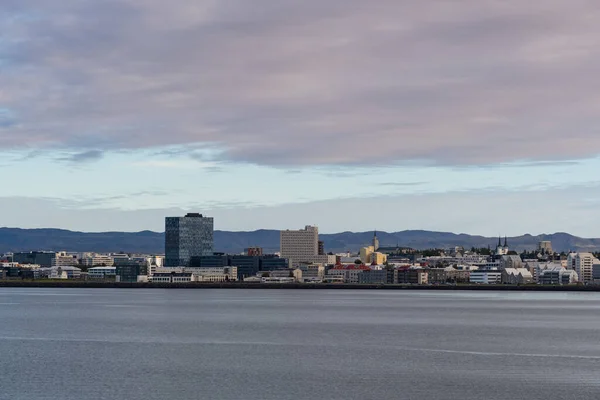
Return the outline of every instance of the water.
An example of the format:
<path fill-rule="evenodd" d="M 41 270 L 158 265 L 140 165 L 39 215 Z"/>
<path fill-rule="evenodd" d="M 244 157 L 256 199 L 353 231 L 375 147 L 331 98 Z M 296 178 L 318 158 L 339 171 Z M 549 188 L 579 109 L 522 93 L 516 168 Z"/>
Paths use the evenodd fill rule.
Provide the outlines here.
<path fill-rule="evenodd" d="M 600 394 L 600 293 L 544 293 L 414 292 L 323 290 L 137 290 L 100 289 L 26 289 L 0 288 L 0 400 L 138 400 L 239 399 L 243 400 L 356 399 L 491 399 L 551 399 L 598 398 Z"/>

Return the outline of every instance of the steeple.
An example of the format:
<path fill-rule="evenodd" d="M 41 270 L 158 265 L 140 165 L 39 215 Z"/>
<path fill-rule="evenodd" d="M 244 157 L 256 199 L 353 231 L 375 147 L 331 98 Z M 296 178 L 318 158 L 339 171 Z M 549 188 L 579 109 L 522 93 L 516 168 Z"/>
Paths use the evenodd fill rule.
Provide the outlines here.
<path fill-rule="evenodd" d="M 506 248 L 508 248 L 507 239 L 506 235 L 505 237 L 504 246 Z"/>
<path fill-rule="evenodd" d="M 501 237 L 499 235 L 498 242 L 498 247 L 501 247 L 502 245 L 501 241 Z"/>
<path fill-rule="evenodd" d="M 377 232 L 375 229 L 373 238 L 372 243 L 372 245 L 374 249 L 374 251 L 377 251 L 379 248 L 379 241 L 377 237 Z"/>

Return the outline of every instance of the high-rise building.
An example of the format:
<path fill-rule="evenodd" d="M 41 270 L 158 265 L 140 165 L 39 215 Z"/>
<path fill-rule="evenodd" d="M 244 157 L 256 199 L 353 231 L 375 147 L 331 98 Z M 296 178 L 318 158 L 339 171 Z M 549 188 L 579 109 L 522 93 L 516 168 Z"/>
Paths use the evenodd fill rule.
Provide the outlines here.
<path fill-rule="evenodd" d="M 214 239 L 214 221 L 212 217 L 206 217 L 201 214 L 195 213 L 189 213 L 184 217 L 169 217 L 165 218 L 165 267 L 187 266 L 192 257 L 213 255 Z"/>
<path fill-rule="evenodd" d="M 593 254 L 589 253 L 570 253 L 568 256 L 568 268 L 575 270 L 579 278 L 579 281 L 583 283 L 590 283 L 593 279 L 593 265 L 600 262 L 595 258 Z"/>
<path fill-rule="evenodd" d="M 280 247 L 281 257 L 289 259 L 291 264 L 315 262 L 315 258 L 319 255 L 319 243 L 318 228 L 315 226 L 306 226 L 305 229 L 299 230 L 286 230 L 280 232 Z"/>

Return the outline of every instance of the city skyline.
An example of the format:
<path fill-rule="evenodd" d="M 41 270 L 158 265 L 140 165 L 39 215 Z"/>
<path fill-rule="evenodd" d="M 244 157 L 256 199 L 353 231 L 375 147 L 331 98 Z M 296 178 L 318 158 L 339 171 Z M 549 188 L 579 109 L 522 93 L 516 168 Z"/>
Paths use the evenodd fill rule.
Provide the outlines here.
<path fill-rule="evenodd" d="M 382 0 L 366 3 L 357 0 L 287 3 L 274 0 L 244 1 L 181 1 L 177 8 L 157 0 L 100 2 L 7 0 L 0 11 L 0 137 L 4 152 L 0 159 L 0 226 L 31 228 L 61 228 L 88 232 L 161 230 L 163 217 L 197 210 L 215 217 L 217 230 L 293 229 L 308 224 L 318 225 L 321 232 L 421 229 L 492 236 L 566 232 L 583 237 L 600 237 L 593 213 L 600 207 L 600 183 L 594 171 L 600 170 L 599 98 L 596 74 L 599 64 L 600 15 L 590 2 L 549 0 L 541 4 L 467 0 L 449 5 Z"/>

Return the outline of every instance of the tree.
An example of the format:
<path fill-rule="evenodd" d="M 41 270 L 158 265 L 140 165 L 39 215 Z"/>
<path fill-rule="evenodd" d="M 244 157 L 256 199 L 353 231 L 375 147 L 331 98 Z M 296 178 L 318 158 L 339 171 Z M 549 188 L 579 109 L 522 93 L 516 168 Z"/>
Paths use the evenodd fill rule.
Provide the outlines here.
<path fill-rule="evenodd" d="M 356 259 L 354 263 L 357 265 L 361 265 L 362 263 L 363 262 L 359 259 Z"/>

